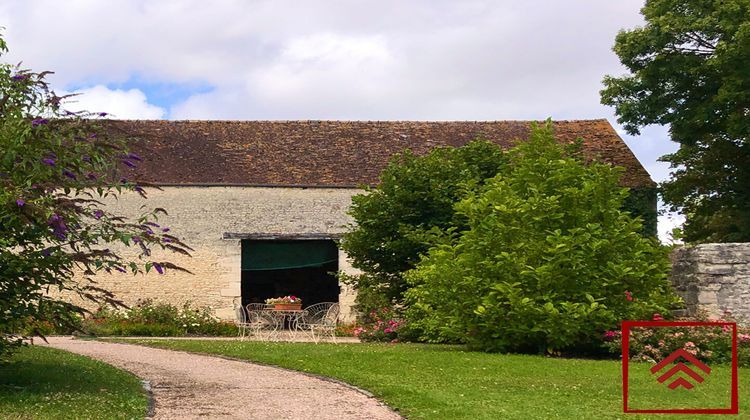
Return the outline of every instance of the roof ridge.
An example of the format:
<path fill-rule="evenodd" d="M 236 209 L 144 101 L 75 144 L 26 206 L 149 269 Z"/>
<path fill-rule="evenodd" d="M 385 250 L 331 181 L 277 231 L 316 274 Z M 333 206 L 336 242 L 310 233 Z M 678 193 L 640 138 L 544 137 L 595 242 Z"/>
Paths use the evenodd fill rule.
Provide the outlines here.
<path fill-rule="evenodd" d="M 331 119 L 317 120 L 313 119 L 287 120 L 242 120 L 220 119 L 183 119 L 179 120 L 161 119 L 108 119 L 103 121 L 124 122 L 142 122 L 157 123 L 161 122 L 182 123 L 318 123 L 322 122 L 331 123 L 420 123 L 443 124 L 468 123 L 521 123 L 542 122 L 546 121 L 545 119 L 537 120 L 533 119 L 521 120 L 420 120 L 339 120 Z M 552 120 L 553 123 L 572 123 L 609 121 L 605 118 L 594 118 L 592 119 L 572 119 Z"/>
<path fill-rule="evenodd" d="M 459 147 L 480 136 L 505 148 L 513 147 L 517 139 L 527 138 L 533 120 L 477 121 L 348 121 L 326 120 L 105 120 L 120 132 L 132 131 L 137 140 L 133 143 L 134 151 L 151 157 L 140 164 L 137 177 L 149 182 L 178 184 L 205 183 L 306 185 L 377 184 L 380 173 L 394 155 L 408 149 L 420 156 L 435 147 Z M 587 157 L 626 167 L 627 171 L 623 179 L 627 186 L 653 185 L 649 175 L 606 119 L 555 121 L 555 137 L 562 142 L 570 142 L 581 136 L 584 140 L 583 152 Z"/>

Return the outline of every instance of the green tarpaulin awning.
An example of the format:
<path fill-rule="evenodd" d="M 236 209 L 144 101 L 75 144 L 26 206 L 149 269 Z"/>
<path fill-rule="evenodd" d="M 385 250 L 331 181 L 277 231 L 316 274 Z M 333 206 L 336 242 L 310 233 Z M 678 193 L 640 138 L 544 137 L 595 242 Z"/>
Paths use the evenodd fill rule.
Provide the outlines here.
<path fill-rule="evenodd" d="M 242 240 L 242 271 L 274 270 L 311 267 L 319 267 L 338 260 L 338 250 L 334 242 L 329 240 Z"/>

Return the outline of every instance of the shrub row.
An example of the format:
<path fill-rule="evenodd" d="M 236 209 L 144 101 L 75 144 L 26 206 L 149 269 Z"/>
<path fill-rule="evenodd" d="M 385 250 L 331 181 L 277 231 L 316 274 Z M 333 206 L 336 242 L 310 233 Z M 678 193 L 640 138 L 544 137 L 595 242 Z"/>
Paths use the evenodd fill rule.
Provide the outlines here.
<path fill-rule="evenodd" d="M 237 335 L 238 331 L 234 323 L 221 320 L 215 317 L 210 307 L 193 307 L 189 302 L 180 307 L 165 303 L 158 303 L 146 298 L 127 310 L 118 311 L 105 307 L 101 307 L 90 317 L 82 320 L 79 330 L 85 334 L 100 336 L 229 336 Z"/>
<path fill-rule="evenodd" d="M 209 307 L 193 307 L 189 302 L 180 307 L 167 303 L 155 302 L 149 298 L 138 302 L 127 310 L 115 310 L 108 307 L 101 307 L 88 317 L 79 320 L 76 331 L 66 328 L 62 330 L 49 323 L 42 324 L 39 331 L 44 334 L 68 334 L 72 332 L 98 336 L 138 336 L 161 337 L 196 336 L 228 336 L 237 335 L 237 328 L 233 322 L 220 320 L 213 314 L 213 310 Z"/>

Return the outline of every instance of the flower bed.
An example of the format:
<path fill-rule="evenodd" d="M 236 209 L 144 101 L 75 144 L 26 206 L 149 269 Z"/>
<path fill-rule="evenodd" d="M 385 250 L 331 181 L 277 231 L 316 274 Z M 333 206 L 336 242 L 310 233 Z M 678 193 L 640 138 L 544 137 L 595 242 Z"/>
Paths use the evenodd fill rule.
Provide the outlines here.
<path fill-rule="evenodd" d="M 398 335 L 399 329 L 404 322 L 395 314 L 393 309 L 385 307 L 380 309 L 371 311 L 367 318 L 367 322 L 353 330 L 353 335 L 364 341 L 387 341 L 394 342 L 398 340 Z"/>
<path fill-rule="evenodd" d="M 629 351 L 632 360 L 655 363 L 665 358 L 677 349 L 682 348 L 707 364 L 724 363 L 730 363 L 732 356 L 731 328 L 727 326 L 718 326 L 714 327 L 641 327 L 633 328 L 630 333 Z M 750 366 L 750 328 L 738 326 L 738 365 L 743 366 Z M 605 345 L 612 354 L 621 354 L 622 339 L 620 331 L 607 331 L 604 335 Z M 719 320 L 700 317 L 697 321 L 722 322 L 735 322 L 732 320 Z M 658 314 L 654 314 L 654 321 L 660 321 L 664 319 Z M 696 319 L 679 319 L 676 321 L 696 321 Z"/>
<path fill-rule="evenodd" d="M 289 295 L 291 296 L 286 296 L 274 298 L 266 299 L 266 303 L 270 305 L 274 305 L 274 310 L 300 310 L 302 306 L 302 299 L 293 295 Z"/>
<path fill-rule="evenodd" d="M 293 295 L 288 295 L 290 296 L 285 296 L 281 297 L 266 299 L 267 304 L 277 305 L 281 305 L 285 304 L 290 305 L 302 305 L 302 299 L 298 297 Z"/>
<path fill-rule="evenodd" d="M 237 334 L 236 326 L 231 322 L 224 321 L 215 317 L 210 307 L 195 308 L 188 302 L 180 308 L 166 303 L 155 303 L 149 299 L 139 302 L 131 308 L 125 311 L 116 311 L 106 308 L 100 308 L 91 317 L 84 320 L 81 328 L 83 333 L 100 336 L 114 335 L 119 336 L 232 336 Z"/>

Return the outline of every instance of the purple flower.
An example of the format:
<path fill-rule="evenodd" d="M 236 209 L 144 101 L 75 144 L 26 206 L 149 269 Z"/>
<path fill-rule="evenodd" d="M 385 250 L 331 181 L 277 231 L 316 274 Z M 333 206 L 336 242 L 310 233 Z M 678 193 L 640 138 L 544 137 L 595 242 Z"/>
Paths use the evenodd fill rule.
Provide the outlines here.
<path fill-rule="evenodd" d="M 18 207 L 23 207 L 25 205 L 25 201 L 24 200 L 19 198 L 19 199 L 16 200 L 16 203 Z"/>
<path fill-rule="evenodd" d="M 94 213 L 94 218 L 98 220 L 101 219 L 102 216 L 103 218 L 104 212 L 101 210 L 96 210 Z"/>
<path fill-rule="evenodd" d="M 52 227 L 54 235 L 63 241 L 66 237 L 66 232 L 69 230 L 64 221 L 62 217 L 55 213 L 48 219 L 47 224 Z"/>
<path fill-rule="evenodd" d="M 122 163 L 131 168 L 136 168 L 136 165 L 132 162 L 129 160 L 123 160 Z"/>
<path fill-rule="evenodd" d="M 28 78 L 28 75 L 22 74 L 16 74 L 11 77 L 11 79 L 15 81 L 19 81 L 24 80 Z"/>
<path fill-rule="evenodd" d="M 127 156 L 127 158 L 137 161 L 141 161 L 142 159 L 140 156 L 134 153 L 129 153 Z"/>
<path fill-rule="evenodd" d="M 165 227 L 161 229 L 163 233 L 164 231 L 165 233 L 170 231 L 170 228 L 166 227 Z"/>
<path fill-rule="evenodd" d="M 55 166 L 55 160 L 51 158 L 45 158 L 41 161 L 46 165 L 51 166 Z"/>
<path fill-rule="evenodd" d="M 63 171 L 63 175 L 64 175 L 69 178 L 74 180 L 76 179 L 76 175 L 67 169 Z"/>
<path fill-rule="evenodd" d="M 32 127 L 37 127 L 41 125 L 44 125 L 49 123 L 49 120 L 45 119 L 41 118 L 43 119 L 36 119 L 32 120 Z"/>
<path fill-rule="evenodd" d="M 162 266 L 158 263 L 153 263 L 153 266 L 158 273 L 160 274 L 164 274 L 164 270 Z"/>
<path fill-rule="evenodd" d="M 155 234 L 154 233 L 152 229 L 148 228 L 146 230 L 146 234 L 151 235 Z"/>
<path fill-rule="evenodd" d="M 108 115 L 108 113 L 106 112 L 101 112 L 97 114 L 101 117 L 104 117 Z"/>
<path fill-rule="evenodd" d="M 145 193 L 145 191 L 142 187 L 138 186 L 137 185 L 134 189 L 136 192 L 141 193 Z"/>
<path fill-rule="evenodd" d="M 134 243 L 138 243 L 141 242 L 141 238 L 138 236 L 134 236 L 132 239 L 132 240 Z"/>
<path fill-rule="evenodd" d="M 46 257 L 48 257 L 50 256 L 52 252 L 51 248 L 46 248 L 42 250 L 42 255 Z"/>
<path fill-rule="evenodd" d="M 122 273 L 126 273 L 126 271 L 123 267 L 117 266 L 115 266 L 115 269 L 120 272 Z"/>
<path fill-rule="evenodd" d="M 173 241 L 169 238 L 164 238 L 163 237 L 162 242 L 166 243 L 170 243 Z"/>

